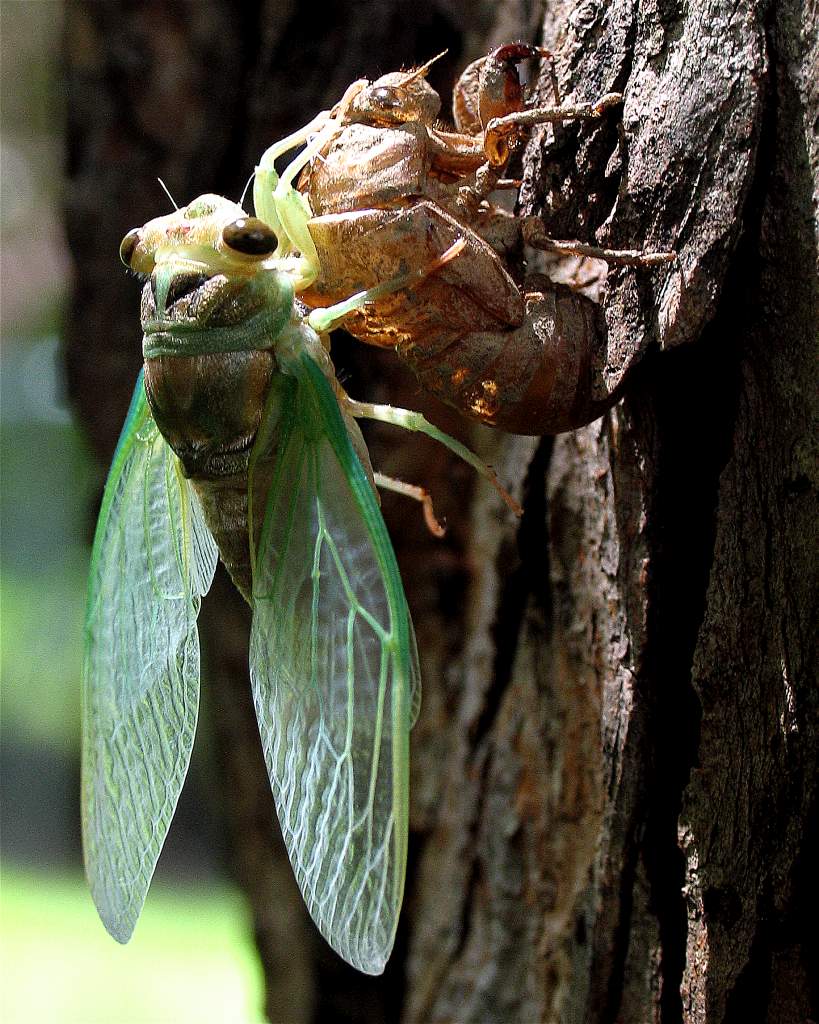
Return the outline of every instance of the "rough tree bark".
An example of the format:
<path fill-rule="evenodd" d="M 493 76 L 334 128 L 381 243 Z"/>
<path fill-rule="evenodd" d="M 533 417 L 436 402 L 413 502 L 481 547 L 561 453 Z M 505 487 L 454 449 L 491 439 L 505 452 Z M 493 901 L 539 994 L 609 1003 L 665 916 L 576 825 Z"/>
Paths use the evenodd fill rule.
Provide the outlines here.
<path fill-rule="evenodd" d="M 610 273 L 605 301 L 608 342 L 601 391 L 628 379 L 627 397 L 605 418 L 574 434 L 543 440 L 484 434 L 478 439 L 504 479 L 517 482 L 527 512 L 514 524 L 482 489 L 465 505 L 466 480 L 442 453 L 378 429 L 372 436 L 375 460 L 384 470 L 430 484 L 451 528 L 446 542 L 432 541 L 402 505 L 385 500 L 416 621 L 425 680 L 423 715 L 413 734 L 412 866 L 398 946 L 384 979 L 369 980 L 343 968 L 313 935 L 276 842 L 246 680 L 246 614 L 223 580 L 202 616 L 211 654 L 207 686 L 217 731 L 237 875 L 251 900 L 272 1021 L 522 1022 L 801 1022 L 819 1015 L 810 902 L 816 854 L 815 570 L 817 255 L 817 13 L 797 0 L 552 2 L 534 6 L 433 0 L 326 5 L 321 14 L 293 3 L 73 3 L 68 6 L 69 234 L 77 262 L 77 284 L 66 346 L 71 393 L 103 462 L 111 453 L 140 360 L 136 296 L 115 270 L 118 239 L 163 205 L 153 179 L 160 174 L 183 199 L 207 190 L 236 195 L 264 146 L 336 98 L 351 79 L 414 63 L 450 46 L 433 82 L 445 92 L 457 68 L 491 45 L 514 38 L 542 40 L 555 51 L 562 93 L 581 101 L 614 89 L 625 92 L 622 142 L 613 127 L 535 134 L 524 158 L 523 208 L 543 215 L 553 236 L 678 248 L 679 265 L 664 274 Z M 448 430 L 458 426 L 423 397 L 390 361 L 343 342 L 338 346 L 353 394 L 422 407 Z"/>

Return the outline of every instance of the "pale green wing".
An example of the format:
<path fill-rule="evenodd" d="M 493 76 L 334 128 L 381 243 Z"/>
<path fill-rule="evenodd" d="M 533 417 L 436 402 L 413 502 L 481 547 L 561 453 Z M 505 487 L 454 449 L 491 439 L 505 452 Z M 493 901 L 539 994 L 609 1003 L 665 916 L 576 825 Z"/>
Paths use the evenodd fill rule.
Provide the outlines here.
<path fill-rule="evenodd" d="M 393 549 L 372 488 L 351 443 L 331 387 L 306 351 L 288 369 L 277 430 L 277 457 L 257 559 L 250 664 L 256 712 L 281 827 L 295 873 L 309 911 L 327 941 L 351 965 L 372 975 L 382 972 L 393 945 L 404 887 L 408 830 L 408 763 L 413 691 L 418 669 L 410 619 Z"/>
<path fill-rule="evenodd" d="M 143 904 L 187 771 L 197 717 L 199 681 L 199 645 L 196 622 L 201 597 L 210 586 L 217 559 L 216 545 L 204 523 L 200 506 L 174 455 L 158 431 L 147 406 L 141 373 L 107 482 L 95 538 L 89 584 L 83 675 L 82 739 L 82 817 L 85 864 L 92 895 L 107 930 L 121 943 L 129 940 Z"/>

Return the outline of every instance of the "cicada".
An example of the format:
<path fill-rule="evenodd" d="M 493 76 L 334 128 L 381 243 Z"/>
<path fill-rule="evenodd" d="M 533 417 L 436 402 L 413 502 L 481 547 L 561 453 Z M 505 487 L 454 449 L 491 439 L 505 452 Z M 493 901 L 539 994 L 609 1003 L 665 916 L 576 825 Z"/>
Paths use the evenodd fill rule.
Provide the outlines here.
<path fill-rule="evenodd" d="M 239 590 L 253 607 L 249 671 L 263 749 L 284 840 L 307 907 L 324 937 L 345 960 L 367 974 L 381 973 L 393 945 L 403 892 L 407 854 L 409 734 L 420 703 L 420 672 L 413 629 L 395 554 L 381 514 L 372 467 L 355 416 L 373 416 L 429 433 L 478 466 L 477 458 L 414 413 L 353 402 L 335 378 L 326 331 L 383 288 L 307 314 L 296 296 L 315 276 L 315 261 L 299 252 L 281 226 L 309 215 L 305 200 L 270 172 L 260 171 L 260 186 L 269 200 L 267 220 L 250 217 L 235 202 L 210 194 L 127 234 L 120 257 L 145 280 L 141 310 L 144 362 L 107 481 L 93 548 L 86 621 L 83 678 L 82 818 L 85 865 L 93 897 L 106 928 L 119 942 L 128 942 L 137 921 L 186 776 L 196 727 L 200 669 L 197 615 L 220 554 Z M 415 272 L 384 287 L 405 287 L 418 276 Z M 325 122 L 325 118 L 297 137 L 300 142 Z"/>

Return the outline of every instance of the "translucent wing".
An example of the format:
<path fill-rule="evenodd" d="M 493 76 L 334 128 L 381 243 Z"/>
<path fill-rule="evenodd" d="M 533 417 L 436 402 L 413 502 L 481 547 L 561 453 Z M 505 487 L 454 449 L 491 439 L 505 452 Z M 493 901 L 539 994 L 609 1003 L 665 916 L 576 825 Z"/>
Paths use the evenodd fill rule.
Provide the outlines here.
<path fill-rule="evenodd" d="M 374 494 L 350 440 L 331 387 L 306 352 L 293 369 L 277 429 L 277 460 L 260 541 L 254 586 L 254 613 L 251 640 L 251 678 L 264 751 L 280 821 L 293 868 L 310 913 L 326 939 L 344 959 L 363 972 L 381 974 L 393 944 L 403 894 L 408 828 L 408 749 L 417 661 L 410 620 L 394 553 Z"/>
<path fill-rule="evenodd" d="M 94 544 L 89 585 L 83 678 L 82 818 L 86 870 L 93 897 L 106 928 L 120 943 L 128 941 L 140 912 L 173 814 L 188 766 L 197 717 L 199 678 L 199 646 L 196 623 L 201 597 L 210 586 L 218 553 L 188 481 L 182 475 L 177 459 L 159 433 L 148 409 L 140 376 L 106 486 Z"/>

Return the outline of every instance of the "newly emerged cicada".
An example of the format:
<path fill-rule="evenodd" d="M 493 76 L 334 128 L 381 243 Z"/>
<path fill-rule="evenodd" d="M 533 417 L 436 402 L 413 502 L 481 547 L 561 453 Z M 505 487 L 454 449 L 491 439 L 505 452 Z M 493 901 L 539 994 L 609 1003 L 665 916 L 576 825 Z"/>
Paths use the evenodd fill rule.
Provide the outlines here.
<path fill-rule="evenodd" d="M 407 852 L 409 734 L 420 700 L 419 668 L 412 625 L 393 548 L 380 511 L 373 470 L 354 416 L 370 416 L 427 432 L 476 465 L 477 459 L 414 413 L 353 402 L 338 384 L 328 353 L 327 330 L 374 295 L 412 283 L 417 271 L 332 307 L 305 314 L 295 297 L 315 276 L 314 264 L 278 238 L 273 225 L 305 219 L 303 198 L 260 171 L 269 204 L 266 221 L 250 217 L 235 203 L 211 194 L 127 234 L 121 248 L 122 261 L 145 278 L 141 312 L 144 363 L 106 485 L 92 553 L 83 675 L 83 841 L 87 874 L 100 917 L 113 937 L 126 943 L 135 927 L 186 775 L 196 726 L 200 667 L 196 617 L 220 556 L 253 610 L 250 661 L 253 695 L 269 777 L 285 842 L 308 909 L 325 938 L 346 961 L 366 973 L 380 973 L 392 949 L 403 892 Z M 422 270 L 434 274 L 441 260 Z"/>

